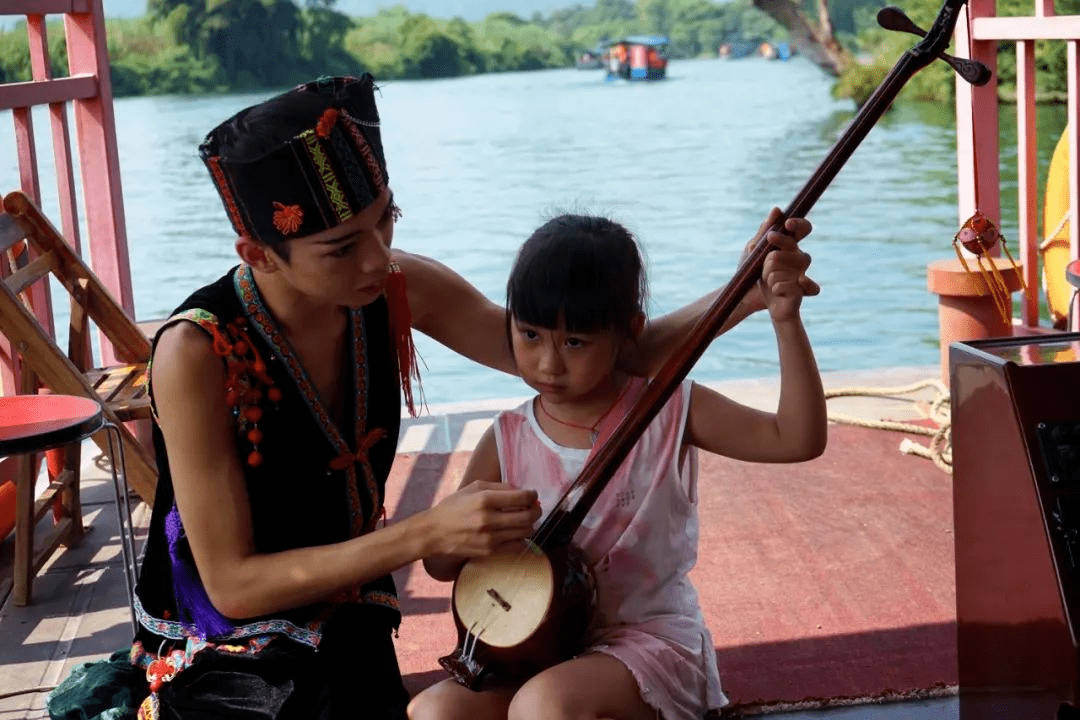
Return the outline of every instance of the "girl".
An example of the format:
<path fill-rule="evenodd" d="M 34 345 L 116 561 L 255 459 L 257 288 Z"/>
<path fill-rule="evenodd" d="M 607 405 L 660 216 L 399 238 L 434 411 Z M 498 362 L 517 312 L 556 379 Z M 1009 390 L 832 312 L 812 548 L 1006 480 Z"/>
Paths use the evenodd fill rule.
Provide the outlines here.
<path fill-rule="evenodd" d="M 769 255 L 763 269 L 761 287 L 780 347 L 781 395 L 776 413 L 766 413 L 737 403 L 705 387 L 686 380 L 651 423 L 593 506 L 574 539 L 593 569 L 597 585 L 597 603 L 585 653 L 539 673 L 519 687 L 472 691 L 448 679 L 419 694 L 408 707 L 412 720 L 566 718 L 700 720 L 706 712 L 728 703 L 720 687 L 713 644 L 688 575 L 697 558 L 696 448 L 751 462 L 797 462 L 819 456 L 826 444 L 826 408 L 818 370 L 798 312 L 803 295 L 799 272 Z M 583 467 L 591 451 L 628 411 L 647 383 L 621 370 L 620 358 L 631 348 L 644 326 L 645 276 L 635 240 L 623 226 L 603 218 L 564 214 L 541 226 L 521 248 L 508 282 L 507 326 L 518 371 L 538 395 L 517 408 L 499 415 L 474 452 L 461 485 L 495 481 L 537 492 L 542 509 L 548 512 Z M 454 580 L 465 558 L 433 555 L 423 561 L 429 574 L 440 580 Z"/>

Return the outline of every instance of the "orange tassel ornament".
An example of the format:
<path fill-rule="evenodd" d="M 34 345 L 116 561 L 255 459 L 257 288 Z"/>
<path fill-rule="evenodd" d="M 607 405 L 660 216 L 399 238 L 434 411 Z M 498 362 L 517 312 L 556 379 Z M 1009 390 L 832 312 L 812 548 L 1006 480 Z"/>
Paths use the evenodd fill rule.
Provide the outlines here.
<path fill-rule="evenodd" d="M 1017 269 L 1016 263 L 1009 252 L 1004 240 L 993 222 L 977 210 L 974 215 L 965 222 L 954 238 L 953 244 L 957 257 L 967 273 L 973 272 L 961 250 L 961 246 L 974 255 L 978 269 L 1001 317 L 1006 324 L 1011 324 L 1010 292 L 1004 278 L 995 264 L 992 253 L 999 244 L 1013 269 Z M 1026 290 L 1022 275 L 1018 272 L 1024 291 Z"/>
<path fill-rule="evenodd" d="M 414 380 L 422 403 L 423 394 L 417 359 L 417 355 L 411 332 L 411 315 L 407 295 L 406 278 L 400 267 L 395 263 L 391 263 L 390 272 L 385 285 L 385 293 L 388 305 L 391 339 L 396 350 L 399 376 L 403 398 L 411 416 L 415 418 L 417 414 L 412 384 Z"/>

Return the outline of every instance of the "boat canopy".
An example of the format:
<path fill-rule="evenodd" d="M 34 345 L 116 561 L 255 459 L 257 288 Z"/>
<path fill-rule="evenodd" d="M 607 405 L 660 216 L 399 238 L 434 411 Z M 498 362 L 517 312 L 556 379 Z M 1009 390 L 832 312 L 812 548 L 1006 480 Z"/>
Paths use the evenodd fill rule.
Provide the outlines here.
<path fill-rule="evenodd" d="M 621 40 L 612 43 L 612 45 L 623 43 L 658 47 L 659 46 L 667 45 L 669 41 L 666 37 L 655 35 L 634 35 L 626 37 Z"/>

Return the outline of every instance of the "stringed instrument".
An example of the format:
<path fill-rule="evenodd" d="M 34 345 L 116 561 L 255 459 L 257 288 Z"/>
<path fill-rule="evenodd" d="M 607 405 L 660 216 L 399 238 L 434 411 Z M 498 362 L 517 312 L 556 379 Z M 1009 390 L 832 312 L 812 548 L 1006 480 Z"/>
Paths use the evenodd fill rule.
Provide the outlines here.
<path fill-rule="evenodd" d="M 883 8 L 878 15 L 878 24 L 887 29 L 908 32 L 925 37 L 916 47 L 904 53 L 859 111 L 791 204 L 753 241 L 733 277 L 601 447 L 596 448 L 580 474 L 523 547 L 469 560 L 460 570 L 453 587 L 452 606 L 459 639 L 455 651 L 438 661 L 461 684 L 472 689 L 521 681 L 582 651 L 595 597 L 595 579 L 572 538 L 616 470 L 697 361 L 743 297 L 760 278 L 766 256 L 772 248 L 766 238 L 769 231 L 781 228 L 789 217 L 804 217 L 911 77 L 936 59 L 944 59 L 968 82 L 981 86 L 991 78 L 989 69 L 975 61 L 945 55 L 965 0 L 946 0 L 929 32 L 921 30 L 897 8 Z"/>

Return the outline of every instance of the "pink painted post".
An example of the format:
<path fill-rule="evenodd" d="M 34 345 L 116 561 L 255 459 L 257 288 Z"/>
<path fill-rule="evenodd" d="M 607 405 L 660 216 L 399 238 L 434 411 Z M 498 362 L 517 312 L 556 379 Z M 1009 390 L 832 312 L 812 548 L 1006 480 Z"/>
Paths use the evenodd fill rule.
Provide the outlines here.
<path fill-rule="evenodd" d="M 33 199 L 36 203 L 40 203 L 40 190 L 35 139 L 33 129 L 33 119 L 29 107 L 15 107 L 13 111 L 20 176 L 20 189 Z"/>
<path fill-rule="evenodd" d="M 28 39 L 33 79 L 38 81 L 50 79 L 52 75 L 48 47 L 46 24 L 44 16 L 37 14 L 27 16 Z M 42 284 L 36 283 L 29 291 L 31 308 L 39 322 L 48 330 L 53 331 L 53 313 L 51 296 Z M 68 213 L 73 212 L 74 198 L 65 200 L 61 194 L 61 206 L 67 205 Z M 55 132 L 54 134 L 54 155 L 56 151 Z"/>
<path fill-rule="evenodd" d="M 977 41 L 972 38 L 970 30 L 970 19 L 995 15 L 995 0 L 970 0 L 956 28 L 956 51 L 958 56 L 978 60 L 992 70 L 992 79 L 982 87 L 976 87 L 958 78 L 956 88 L 959 222 L 963 222 L 978 210 L 996 223 L 1000 224 L 999 162 L 996 47 L 996 41 Z"/>
<path fill-rule="evenodd" d="M 69 69 L 70 75 L 89 74 L 97 77 L 99 91 L 96 97 L 73 101 L 77 128 L 90 252 L 94 270 L 129 315 L 135 318 L 127 245 L 123 203 L 110 78 L 110 68 L 103 19 L 102 0 L 89 0 L 87 11 L 65 15 Z M 109 363 L 116 360 L 111 344 L 101 334 L 102 362 Z"/>
<path fill-rule="evenodd" d="M 1024 293 L 1021 310 L 1024 326 L 1033 327 L 1039 325 L 1038 278 L 1038 252 L 1041 234 L 1038 227 L 1039 207 L 1037 183 L 1037 127 L 1035 111 L 1035 70 L 1034 41 L 1017 41 L 1017 108 L 1018 120 L 1017 135 L 1019 260 L 1023 268 L 1022 278 L 1028 291 Z"/>
<path fill-rule="evenodd" d="M 50 102 L 49 106 L 52 134 L 52 143 L 62 230 L 65 239 L 77 254 L 81 254 L 80 234 L 69 128 L 65 102 Z M 47 30 L 43 16 L 35 15 L 27 17 L 30 40 L 33 77 L 35 81 L 51 80 L 53 76 L 47 40 Z M 51 298 L 41 284 L 34 284 L 32 292 L 31 304 L 43 327 L 56 334 Z M 88 342 L 81 348 L 68 348 L 73 358 L 80 357 L 85 365 L 89 361 L 91 350 Z"/>
<path fill-rule="evenodd" d="M 61 226 L 65 237 L 78 253 L 80 244 L 70 140 L 65 102 L 54 102 L 49 104 L 51 121 L 54 160 L 57 173 L 57 186 L 61 217 Z M 32 76 L 35 81 L 51 80 L 53 76 L 48 47 L 46 27 L 44 17 L 40 15 L 29 15 L 27 19 L 31 54 Z"/>
<path fill-rule="evenodd" d="M 974 109 L 972 98 L 973 90 L 970 84 L 956 78 L 956 124 L 958 196 L 958 213 L 960 222 L 971 216 L 976 206 L 976 177 L 974 172 L 976 143 Z M 956 27 L 956 52 L 958 56 L 967 57 L 971 56 L 963 15 Z M 963 12 L 965 16 L 969 9 L 965 6 Z"/>
<path fill-rule="evenodd" d="M 40 197 L 40 190 L 37 163 L 36 147 L 33 129 L 33 119 L 29 107 L 17 107 L 12 109 L 15 130 L 20 179 L 20 188 L 28 195 L 36 200 Z M 14 394 L 18 392 L 20 377 L 20 368 L 9 360 L 17 356 L 7 338 L 0 337 L 0 351 L 9 359 L 0 369 L 0 379 L 5 394 Z"/>
<path fill-rule="evenodd" d="M 1072 216 L 1070 223 L 1070 258 L 1080 257 L 1080 222 L 1078 222 L 1076 209 L 1080 207 L 1080 150 L 1080 123 L 1076 122 L 1080 114 L 1080 56 L 1076 40 L 1069 40 L 1067 44 L 1067 112 L 1069 135 L 1069 205 Z M 1080 308 L 1074 307 L 1070 321 L 1071 327 L 1080 327 Z"/>

